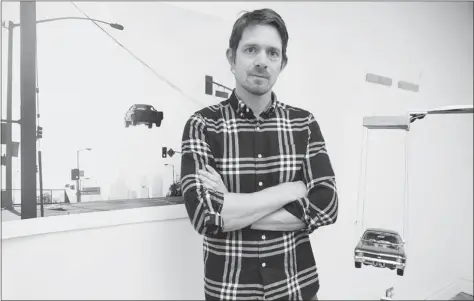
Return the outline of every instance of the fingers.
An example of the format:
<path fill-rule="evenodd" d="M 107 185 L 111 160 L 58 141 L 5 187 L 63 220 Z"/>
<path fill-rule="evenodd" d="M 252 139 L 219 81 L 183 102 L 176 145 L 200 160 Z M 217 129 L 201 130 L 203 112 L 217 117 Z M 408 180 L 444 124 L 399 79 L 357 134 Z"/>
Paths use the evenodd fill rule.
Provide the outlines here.
<path fill-rule="evenodd" d="M 203 183 L 205 188 L 209 189 L 216 190 L 218 187 L 216 183 L 206 178 L 202 177 L 201 178 L 201 179 Z"/>
<path fill-rule="evenodd" d="M 207 178 L 212 181 L 216 181 L 216 177 L 211 173 L 205 170 L 199 170 L 198 173 L 199 176 Z"/>
<path fill-rule="evenodd" d="M 219 183 L 222 182 L 220 175 L 218 174 L 216 170 L 211 167 L 210 165 L 206 165 L 206 170 L 198 170 L 198 174 L 200 179 L 202 180 L 205 187 L 209 189 L 219 190 Z"/>
<path fill-rule="evenodd" d="M 206 169 L 212 174 L 216 176 L 219 176 L 220 178 L 220 176 L 215 169 L 213 169 L 210 165 L 206 165 Z"/>
<path fill-rule="evenodd" d="M 215 180 L 215 178 L 210 172 L 203 170 L 198 170 L 198 175 L 201 180 L 206 188 L 211 189 L 215 189 L 217 188 L 217 184 Z"/>

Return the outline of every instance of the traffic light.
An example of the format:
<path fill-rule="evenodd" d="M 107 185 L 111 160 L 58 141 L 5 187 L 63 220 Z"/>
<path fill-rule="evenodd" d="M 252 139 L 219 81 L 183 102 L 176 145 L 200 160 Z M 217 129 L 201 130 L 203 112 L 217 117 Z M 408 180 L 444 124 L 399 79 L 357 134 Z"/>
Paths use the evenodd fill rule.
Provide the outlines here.
<path fill-rule="evenodd" d="M 43 128 L 39 126 L 37 126 L 37 139 L 41 139 L 42 137 L 42 135 L 43 131 L 42 133 Z"/>
<path fill-rule="evenodd" d="M 77 169 L 72 169 L 71 172 L 71 180 L 75 180 L 79 179 L 79 170 Z"/>
<path fill-rule="evenodd" d="M 162 147 L 162 158 L 166 158 L 167 156 L 167 147 Z"/>
<path fill-rule="evenodd" d="M 209 95 L 213 95 L 213 77 L 211 76 L 206 75 L 205 78 L 205 94 Z"/>

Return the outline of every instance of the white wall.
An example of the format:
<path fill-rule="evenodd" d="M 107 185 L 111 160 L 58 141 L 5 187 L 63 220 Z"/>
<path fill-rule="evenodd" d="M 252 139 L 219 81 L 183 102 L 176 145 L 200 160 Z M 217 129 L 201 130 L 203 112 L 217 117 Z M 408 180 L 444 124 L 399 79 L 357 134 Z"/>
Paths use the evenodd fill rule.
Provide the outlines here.
<path fill-rule="evenodd" d="M 194 231 L 187 218 L 167 219 L 165 215 L 177 217 L 184 216 L 184 205 L 153 208 L 144 208 L 95 214 L 83 214 L 74 216 L 74 223 L 65 221 L 64 216 L 31 220 L 29 230 L 20 226 L 14 231 L 8 231 L 13 228 L 3 225 L 4 234 L 15 232 L 23 234 L 41 229 L 45 232 L 14 238 L 2 239 L 2 299 L 54 299 L 58 300 L 75 299 L 91 300 L 98 299 L 112 299 L 194 300 L 203 298 L 202 240 Z M 55 228 L 56 233 L 46 233 Z M 142 222 L 135 220 L 141 216 Z M 125 211 L 129 214 L 124 217 Z"/>
<path fill-rule="evenodd" d="M 307 3 L 262 3 L 261 7 L 274 7 L 284 17 L 290 32 L 289 64 L 274 88 L 280 99 L 289 104 L 303 107 L 313 112 L 321 125 L 336 173 L 340 197 L 340 212 L 337 224 L 318 230 L 311 238 L 320 271 L 320 299 L 379 299 L 388 287 L 395 286 L 395 299 L 425 298 L 460 277 L 472 278 L 473 256 L 472 209 L 472 153 L 472 116 L 430 116 L 413 124 L 409 136 L 409 207 L 407 244 L 408 252 L 408 265 L 405 276 L 400 277 L 393 271 L 364 267 L 358 271 L 353 266 L 353 250 L 358 237 L 354 223 L 356 219 L 363 115 L 395 115 L 418 109 L 426 109 L 443 105 L 473 103 L 472 72 L 473 32 L 472 3 Z M 156 57 L 156 65 L 171 57 L 177 66 L 161 65 L 164 72 L 188 89 L 191 94 L 202 95 L 204 74 L 211 73 L 224 83 L 231 79 L 224 56 L 232 23 L 229 19 L 215 18 L 186 11 L 186 19 L 174 17 L 194 30 L 179 29 L 171 39 L 165 32 L 178 27 L 171 25 L 157 34 L 158 28 L 136 27 L 138 21 L 130 16 L 131 9 L 144 15 L 143 20 L 152 20 L 153 14 L 135 3 L 103 4 L 112 9 L 96 11 L 97 17 L 107 15 L 111 19 L 125 20 L 142 34 L 123 37 L 127 45 L 135 45 L 148 60 Z M 387 222 L 397 228 L 400 222 L 401 202 L 395 202 L 403 193 L 400 183 L 403 173 L 403 136 L 394 132 L 371 132 L 367 184 L 369 197 L 366 210 L 366 224 L 377 223 L 378 216 L 387 214 Z M 117 264 L 139 280 L 126 286 L 119 278 L 130 280 L 129 276 L 115 273 L 111 281 L 104 280 L 102 289 L 89 279 L 90 273 L 69 285 L 92 284 L 99 297 L 114 291 L 106 291 L 118 281 L 125 295 L 135 298 L 153 298 L 155 291 L 143 289 L 140 274 L 162 279 L 167 278 L 157 270 L 150 270 L 144 262 L 156 262 L 155 252 L 148 252 L 169 239 L 177 249 L 181 242 L 174 238 L 183 233 L 198 240 L 184 222 L 171 237 L 157 232 L 155 225 L 141 224 L 124 231 L 132 241 L 134 234 L 150 237 L 151 246 L 123 248 L 123 254 L 105 265 Z M 127 151 L 141 155 L 143 160 L 159 157 L 162 140 L 175 145 L 181 137 L 181 126 L 166 127 L 167 138 L 158 135 L 131 133 L 124 137 L 132 142 Z M 119 251 L 118 244 L 112 239 L 120 234 L 113 229 L 103 229 L 111 239 L 92 252 L 77 245 L 76 251 L 95 263 L 110 257 L 109 250 Z M 180 125 L 194 108 L 182 104 L 175 94 L 167 92 L 160 98 L 170 100 L 164 108 L 175 118 L 168 122 Z M 121 66 L 143 76 L 143 95 L 156 93 L 156 79 L 149 78 L 140 67 L 125 64 Z M 365 83 L 365 75 L 368 71 L 393 78 L 395 83 L 391 88 Z M 418 94 L 396 89 L 396 80 L 407 80 L 421 85 Z M 84 241 L 94 236 L 83 233 L 60 234 L 63 240 Z M 140 152 L 140 142 L 144 139 L 156 140 L 155 151 Z M 227 3 L 213 3 L 209 13 L 219 14 L 226 11 Z M 231 16 L 248 7 L 231 4 L 225 16 Z M 188 252 L 193 260 L 200 260 L 200 245 Z M 61 278 L 52 263 L 46 278 Z M 169 8 L 160 13 L 184 16 L 184 11 Z M 132 266 L 138 259 L 128 255 L 142 253 L 139 267 Z M 19 240 L 13 243 L 24 252 L 29 252 Z M 10 252 L 3 262 L 19 259 Z M 206 36 L 209 44 L 204 48 L 201 36 Z M 110 157 L 124 164 L 131 162 L 115 157 Z M 11 262 L 10 268 L 7 275 L 15 275 Z M 53 242 L 55 234 L 43 239 Z M 167 54 L 156 55 L 157 48 Z M 392 207 L 388 214 L 384 204 Z M 87 294 L 82 289 L 76 294 Z M 132 89 L 139 90 L 139 84 Z"/>

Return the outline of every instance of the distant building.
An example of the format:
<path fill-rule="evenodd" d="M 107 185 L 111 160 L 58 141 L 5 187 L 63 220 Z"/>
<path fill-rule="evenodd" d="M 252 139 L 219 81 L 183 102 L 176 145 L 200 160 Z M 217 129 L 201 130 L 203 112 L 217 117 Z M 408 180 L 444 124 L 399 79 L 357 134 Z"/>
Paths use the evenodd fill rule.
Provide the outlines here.
<path fill-rule="evenodd" d="M 155 175 L 152 182 L 150 194 L 153 197 L 161 197 L 164 195 L 163 192 L 163 184 L 162 177 L 159 175 Z"/>
<path fill-rule="evenodd" d="M 111 186 L 111 188 L 109 194 L 109 198 L 110 200 L 121 199 L 127 199 L 129 196 L 129 191 L 128 186 L 126 183 L 123 178 L 119 177 Z"/>
<path fill-rule="evenodd" d="M 129 199 L 136 199 L 138 196 L 136 191 L 134 190 L 129 190 Z"/>

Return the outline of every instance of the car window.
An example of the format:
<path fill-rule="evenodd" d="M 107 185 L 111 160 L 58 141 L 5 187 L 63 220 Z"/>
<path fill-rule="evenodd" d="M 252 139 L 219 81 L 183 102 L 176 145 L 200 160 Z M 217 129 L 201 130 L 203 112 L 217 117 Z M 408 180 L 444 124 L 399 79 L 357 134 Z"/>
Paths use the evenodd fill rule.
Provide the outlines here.
<path fill-rule="evenodd" d="M 397 244 L 398 242 L 398 238 L 393 235 L 386 235 L 382 240 L 387 242 L 390 243 Z"/>
<path fill-rule="evenodd" d="M 382 241 L 384 242 L 396 244 L 400 242 L 399 241 L 397 237 L 395 235 L 387 233 L 375 232 L 367 232 L 364 237 L 365 240 L 369 240 Z"/>
<path fill-rule="evenodd" d="M 136 105 L 136 109 L 139 110 L 146 110 L 150 109 L 150 106 L 146 105 Z"/>

